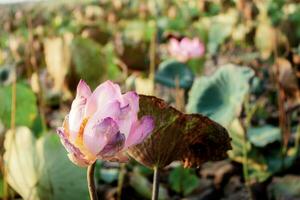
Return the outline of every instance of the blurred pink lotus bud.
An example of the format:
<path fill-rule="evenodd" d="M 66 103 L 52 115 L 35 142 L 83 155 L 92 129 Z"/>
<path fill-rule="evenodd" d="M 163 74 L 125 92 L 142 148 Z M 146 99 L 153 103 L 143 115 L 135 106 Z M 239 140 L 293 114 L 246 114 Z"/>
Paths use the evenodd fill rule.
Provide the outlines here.
<path fill-rule="evenodd" d="M 80 166 L 87 166 L 93 163 L 98 159 L 113 161 L 125 161 L 128 159 L 125 153 L 128 148 L 134 145 L 141 143 L 152 131 L 154 127 L 154 120 L 149 116 L 144 116 L 139 120 L 137 115 L 139 110 L 139 96 L 134 92 L 128 92 L 122 95 L 120 89 L 119 85 L 115 84 L 110 81 L 106 81 L 98 86 L 93 93 L 85 82 L 82 80 L 78 83 L 76 97 L 73 101 L 69 115 L 65 119 L 63 126 L 56 130 L 62 142 L 69 154 L 68 155 L 71 161 Z"/>
<path fill-rule="evenodd" d="M 204 44 L 197 38 L 190 39 L 186 37 L 179 41 L 177 39 L 173 38 L 171 38 L 168 46 L 168 50 L 171 56 L 172 57 L 173 57 L 179 61 L 184 62 L 188 61 L 189 59 L 201 57 L 204 54 L 205 50 Z"/>

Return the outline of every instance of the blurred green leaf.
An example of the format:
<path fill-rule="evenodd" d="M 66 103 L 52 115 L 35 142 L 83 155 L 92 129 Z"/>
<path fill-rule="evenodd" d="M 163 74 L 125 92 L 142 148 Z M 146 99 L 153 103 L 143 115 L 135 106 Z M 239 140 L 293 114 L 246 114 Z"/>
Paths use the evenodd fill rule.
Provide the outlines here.
<path fill-rule="evenodd" d="M 221 45 L 230 34 L 231 32 L 231 27 L 229 26 L 227 26 L 221 23 L 213 23 L 209 31 L 209 38 L 208 47 L 208 51 L 210 54 L 214 54 L 217 52 L 219 45 Z M 223 31 L 220 31 L 221 30 Z"/>
<path fill-rule="evenodd" d="M 120 57 L 120 58 L 125 64 L 128 68 L 129 69 L 134 70 L 141 71 L 149 69 L 149 65 L 150 61 L 148 56 L 149 54 L 148 49 L 149 51 L 149 44 L 147 43 L 141 42 L 137 44 L 135 44 L 132 42 L 131 42 L 126 43 L 128 44 L 124 43 L 124 51 L 120 52 L 118 52 L 118 54 Z"/>
<path fill-rule="evenodd" d="M 134 164 L 137 165 L 135 167 L 136 171 L 137 169 L 139 173 L 147 177 L 147 176 L 151 176 L 153 174 L 153 170 L 143 165 L 138 165 Z"/>
<path fill-rule="evenodd" d="M 159 29 L 162 33 L 171 32 L 176 32 L 183 33 L 185 32 L 187 28 L 187 23 L 186 25 L 185 21 L 180 18 L 171 19 L 166 17 L 162 17 L 158 19 L 157 24 Z"/>
<path fill-rule="evenodd" d="M 298 4 L 295 5 L 292 5 L 294 10 L 294 12 L 290 13 L 288 17 L 293 24 L 292 26 L 295 30 L 296 36 L 299 42 L 300 36 L 300 5 Z"/>
<path fill-rule="evenodd" d="M 37 138 L 43 134 L 45 130 L 44 129 L 42 119 L 39 113 L 32 124 L 31 130 L 33 133 Z"/>
<path fill-rule="evenodd" d="M 150 22 L 152 21 L 134 20 L 126 20 L 122 21 L 121 22 L 121 26 L 124 27 L 123 34 L 123 35 L 125 42 L 129 42 L 137 43 L 142 41 L 145 42 L 150 42 L 151 39 L 155 30 L 155 27 L 153 23 Z"/>
<path fill-rule="evenodd" d="M 244 100 L 245 96 L 249 91 L 249 80 L 255 74 L 251 68 L 238 66 L 237 65 L 227 64 L 228 65 L 220 66 L 219 68 L 212 76 L 208 77 L 202 77 L 196 80 L 193 85 L 190 92 L 187 107 L 187 111 L 190 113 L 200 113 L 207 116 L 216 121 L 224 126 L 228 126 L 235 117 L 239 116 L 241 109 L 242 104 Z"/>
<path fill-rule="evenodd" d="M 168 60 L 161 63 L 160 64 L 158 69 L 155 75 L 155 81 L 166 86 L 175 88 L 176 86 L 176 79 L 178 79 L 178 85 L 180 88 L 189 89 L 191 86 L 193 82 L 194 76 L 193 72 L 184 64 L 180 62 L 173 60 Z"/>
<path fill-rule="evenodd" d="M 247 164 L 249 172 L 249 176 L 252 181 L 262 182 L 266 180 L 275 173 L 276 173 L 291 166 L 294 162 L 297 157 L 297 153 L 298 151 L 297 147 L 293 147 L 289 148 L 284 158 L 283 159 L 280 144 L 274 144 L 275 146 L 263 148 L 265 146 L 259 146 L 259 148 L 255 146 L 251 146 L 250 142 L 244 140 L 244 131 L 238 119 L 235 119 L 229 127 L 229 132 L 232 139 L 232 151 L 229 151 L 229 157 L 233 160 L 240 163 L 245 163 L 245 160 L 243 152 L 244 148 L 246 148 L 247 154 Z M 261 145 L 266 144 L 273 141 L 273 137 L 265 139 L 256 138 L 255 144 Z M 272 127 L 273 128 L 258 128 L 269 133 L 268 129 L 276 132 L 276 128 Z M 263 140 L 261 144 L 259 140 Z M 263 137 L 267 137 L 265 134 Z"/>
<path fill-rule="evenodd" d="M 210 26 L 208 26 L 208 46 L 207 44 L 208 49 L 208 53 L 212 54 L 216 53 L 220 45 L 223 44 L 226 39 L 230 36 L 237 19 L 237 11 L 235 10 L 231 10 L 225 13 L 221 14 L 220 14 L 210 19 Z"/>
<path fill-rule="evenodd" d="M 245 151 L 247 152 L 247 161 L 248 171 L 250 179 L 252 179 L 256 181 L 263 181 L 267 179 L 271 174 L 271 172 L 267 170 L 268 167 L 265 158 L 256 150 L 252 147 L 249 141 L 245 141 L 245 133 L 243 128 L 239 120 L 237 119 L 236 119 L 230 124 L 229 129 L 230 136 L 232 139 L 231 143 L 232 147 L 232 150 L 228 152 L 230 158 L 235 161 L 240 163 L 245 164 L 244 150 Z"/>
<path fill-rule="evenodd" d="M 119 170 L 114 168 L 106 169 L 108 168 L 101 168 L 100 171 L 100 177 L 103 181 L 107 183 L 111 183 L 117 180 L 118 180 Z"/>
<path fill-rule="evenodd" d="M 75 68 L 77 73 L 82 79 L 86 80 L 88 84 L 92 86 L 92 88 L 96 87 L 106 76 L 107 71 L 106 66 L 106 59 L 103 52 L 101 45 L 98 44 L 92 40 L 85 38 L 78 37 L 72 40 L 71 49 L 72 59 L 75 65 Z"/>
<path fill-rule="evenodd" d="M 250 127 L 248 130 L 247 134 L 249 139 L 251 143 L 258 147 L 264 147 L 267 145 L 276 141 L 280 141 L 281 139 L 281 133 L 280 128 L 269 125 L 264 125 L 266 126 L 258 127 Z"/>
<path fill-rule="evenodd" d="M 0 183 L 0 198 L 3 198 L 3 194 L 4 188 L 3 178 L 1 176 Z"/>
<path fill-rule="evenodd" d="M 187 66 L 192 70 L 194 74 L 199 75 L 201 75 L 204 69 L 204 67 L 205 59 L 203 58 L 199 58 L 195 59 L 191 59 L 187 62 Z"/>
<path fill-rule="evenodd" d="M 289 148 L 283 159 L 282 156 L 282 150 L 278 147 L 280 147 L 278 144 L 277 148 L 271 149 L 270 150 L 266 152 L 262 152 L 264 155 L 268 165 L 268 170 L 273 173 L 275 173 L 288 168 L 292 165 L 297 157 L 297 154 L 298 150 L 294 147 Z"/>
<path fill-rule="evenodd" d="M 119 80 L 122 75 L 122 71 L 120 69 L 116 64 L 118 58 L 114 51 L 114 47 L 112 43 L 108 43 L 104 48 L 105 59 L 107 60 L 107 73 L 108 79 L 113 80 Z"/>
<path fill-rule="evenodd" d="M 268 197 L 271 199 L 277 200 L 288 199 L 295 199 L 295 200 L 300 198 L 300 177 L 295 175 L 287 175 L 283 177 L 278 177 L 274 178 L 272 182 L 268 187 Z"/>
<path fill-rule="evenodd" d="M 219 3 L 212 2 L 208 2 L 208 12 L 204 14 L 210 15 L 208 16 L 213 16 L 218 14 L 221 10 L 222 9 L 222 5 Z"/>
<path fill-rule="evenodd" d="M 9 68 L 5 66 L 6 67 L 1 66 L 0 69 L 0 84 L 3 84 L 4 83 L 8 80 L 10 76 L 10 72 Z M 1 55 L 1 51 L 0 53 Z"/>
<path fill-rule="evenodd" d="M 142 175 L 137 171 L 139 170 L 134 169 L 133 172 L 130 177 L 130 184 L 137 193 L 143 197 L 147 199 L 151 199 L 152 189 L 152 185 L 147 179 L 147 178 Z M 159 195 L 158 199 L 161 200 L 170 199 L 170 198 L 168 194 L 167 189 L 162 186 L 164 185 L 160 185 L 159 188 Z"/>
<path fill-rule="evenodd" d="M 185 196 L 189 194 L 198 187 L 199 187 L 200 183 L 199 179 L 196 175 L 193 169 L 185 169 L 181 166 L 178 167 L 174 168 L 171 172 L 169 178 L 169 183 L 172 189 L 178 193 L 180 193 L 184 195 Z"/>
<path fill-rule="evenodd" d="M 15 118 L 16 126 L 23 125 L 30 127 L 31 127 L 33 123 L 37 116 L 38 110 L 37 106 L 36 97 L 32 90 L 27 86 L 26 85 L 21 83 L 17 83 L 16 88 L 16 107 Z M 11 118 L 12 98 L 12 86 L 2 86 L 4 87 L 0 87 L 0 101 L 2 105 L 0 107 L 0 117 L 6 127 L 10 127 Z"/>
<path fill-rule="evenodd" d="M 262 94 L 265 90 L 265 84 L 266 80 L 263 80 L 257 77 L 254 77 L 251 82 L 251 89 L 250 87 L 251 93 L 258 95 Z"/>
<path fill-rule="evenodd" d="M 59 200 L 68 199 L 77 199 L 79 200 L 88 199 L 88 195 L 86 181 L 86 170 L 73 165 L 67 156 L 67 153 L 60 142 L 58 136 L 54 134 L 48 134 L 36 140 L 30 130 L 26 127 L 18 127 L 15 132 L 11 131 L 7 132 L 4 144 L 5 148 L 4 160 L 7 165 L 8 174 L 7 178 L 9 185 L 25 199 L 30 200 L 34 200 L 55 199 Z"/>
<path fill-rule="evenodd" d="M 280 24 L 280 23 L 284 16 L 283 7 L 285 3 L 285 0 L 278 0 L 274 1 L 268 1 L 268 6 L 267 10 L 268 16 L 269 16 L 271 20 L 273 25 L 278 26 L 276 25 Z"/>

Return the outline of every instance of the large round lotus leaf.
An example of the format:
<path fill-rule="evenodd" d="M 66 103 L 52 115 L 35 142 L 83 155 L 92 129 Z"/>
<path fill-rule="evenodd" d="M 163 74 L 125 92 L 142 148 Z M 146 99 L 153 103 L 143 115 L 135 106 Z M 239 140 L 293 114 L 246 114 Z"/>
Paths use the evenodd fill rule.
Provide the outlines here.
<path fill-rule="evenodd" d="M 274 127 L 270 125 L 264 125 L 266 126 L 258 127 L 253 127 L 249 128 L 247 134 L 249 139 L 251 143 L 258 147 L 263 147 L 267 145 L 276 141 L 280 141 L 281 139 L 281 132 L 279 128 L 278 127 Z"/>
<path fill-rule="evenodd" d="M 8 170 L 7 179 L 9 184 L 23 199 L 30 200 L 42 200 L 46 199 L 61 200 L 70 199 L 79 200 L 88 199 L 88 195 L 85 172 L 86 170 L 73 165 L 67 156 L 67 153 L 61 144 L 57 135 L 53 134 L 49 134 L 36 140 L 30 130 L 26 127 L 18 127 L 15 132 L 7 131 L 4 144 L 5 148 L 4 160 Z"/>
<path fill-rule="evenodd" d="M 247 67 L 242 67 L 230 64 L 220 67 L 212 76 L 208 77 L 202 77 L 196 80 L 193 85 L 189 94 L 189 98 L 187 106 L 187 111 L 191 113 L 200 113 L 209 117 L 216 121 L 224 126 L 228 126 L 233 119 L 240 114 L 242 104 L 246 94 L 249 92 L 249 80 L 254 74 L 253 70 Z"/>
<path fill-rule="evenodd" d="M 33 123 L 37 116 L 38 111 L 36 103 L 36 97 L 32 90 L 24 84 L 18 83 L 16 86 L 16 103 L 15 122 L 17 126 L 19 125 L 23 125 L 31 127 Z M 12 86 L 3 86 L 5 87 L 0 87 L 0 103 L 1 101 L 0 110 L 0 118 L 6 127 L 10 127 L 11 116 L 12 100 Z"/>
<path fill-rule="evenodd" d="M 184 64 L 174 60 L 168 60 L 166 61 L 165 61 L 160 64 L 155 76 L 155 81 L 161 84 L 166 86 L 175 88 L 177 84 L 176 83 L 177 79 L 178 81 L 180 89 L 181 88 L 188 89 L 192 86 L 194 78 L 194 75 L 192 71 Z"/>

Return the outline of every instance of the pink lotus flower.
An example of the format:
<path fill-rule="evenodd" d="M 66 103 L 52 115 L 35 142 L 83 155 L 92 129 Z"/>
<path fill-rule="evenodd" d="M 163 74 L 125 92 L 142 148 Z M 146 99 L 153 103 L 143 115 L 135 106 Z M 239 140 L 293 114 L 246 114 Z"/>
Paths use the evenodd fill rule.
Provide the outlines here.
<path fill-rule="evenodd" d="M 128 92 L 122 95 L 119 86 L 109 81 L 107 81 L 97 87 L 93 93 L 85 82 L 82 80 L 78 83 L 76 97 L 73 101 L 69 115 L 66 117 L 62 127 L 58 128 L 57 132 L 62 142 L 69 154 L 68 155 L 71 161 L 80 166 L 87 166 L 92 164 L 98 159 L 113 161 L 125 161 L 128 159 L 124 152 L 131 146 L 141 143 L 152 131 L 154 127 L 154 120 L 149 116 L 143 116 L 139 121 L 137 114 L 139 110 L 139 96 L 134 92 Z"/>
<path fill-rule="evenodd" d="M 179 61 L 184 62 L 188 61 L 189 59 L 201 57 L 204 54 L 205 50 L 204 44 L 197 38 L 190 39 L 186 37 L 179 41 L 176 39 L 175 38 L 171 38 L 169 43 L 168 48 L 170 55 Z"/>

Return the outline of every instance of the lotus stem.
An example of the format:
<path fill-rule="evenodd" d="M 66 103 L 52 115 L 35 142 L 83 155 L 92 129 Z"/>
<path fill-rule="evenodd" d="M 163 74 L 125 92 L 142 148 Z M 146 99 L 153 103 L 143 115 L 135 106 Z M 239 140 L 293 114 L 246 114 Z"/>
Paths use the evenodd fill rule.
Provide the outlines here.
<path fill-rule="evenodd" d="M 155 86 L 154 81 L 155 71 L 156 55 L 156 42 L 157 38 L 156 37 L 157 33 L 156 26 L 156 22 L 154 22 L 153 27 L 154 27 L 154 31 L 151 39 L 150 48 L 150 56 L 149 54 L 150 60 L 150 64 L 149 79 L 150 79 L 152 83 L 151 82 L 152 86 L 152 90 L 151 92 L 153 96 L 154 94 L 154 84 Z"/>
<path fill-rule="evenodd" d="M 126 166 L 123 162 L 120 166 L 119 176 L 118 179 L 117 194 L 117 200 L 121 200 L 122 192 L 123 185 L 124 181 L 124 177 L 126 172 Z"/>
<path fill-rule="evenodd" d="M 248 158 L 247 139 L 247 130 L 250 126 L 251 124 L 251 120 L 253 117 L 255 113 L 258 108 L 258 103 L 257 103 L 252 107 L 250 107 L 249 100 L 249 95 L 247 95 L 245 99 L 244 105 L 246 112 L 246 118 L 244 122 L 242 125 L 244 131 L 243 138 L 243 177 L 244 175 L 246 189 L 248 190 L 249 195 L 249 199 L 252 200 L 254 199 L 253 196 L 251 188 L 249 173 L 248 162 Z"/>
<path fill-rule="evenodd" d="M 87 177 L 88 187 L 90 198 L 90 200 L 98 200 L 95 184 L 94 177 L 94 171 L 96 163 L 95 161 L 92 165 L 88 166 L 87 171 Z"/>
<path fill-rule="evenodd" d="M 159 190 L 159 169 L 158 167 L 154 167 L 153 183 L 152 196 L 152 200 L 158 200 Z"/>

